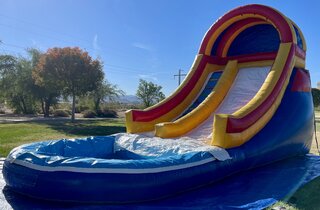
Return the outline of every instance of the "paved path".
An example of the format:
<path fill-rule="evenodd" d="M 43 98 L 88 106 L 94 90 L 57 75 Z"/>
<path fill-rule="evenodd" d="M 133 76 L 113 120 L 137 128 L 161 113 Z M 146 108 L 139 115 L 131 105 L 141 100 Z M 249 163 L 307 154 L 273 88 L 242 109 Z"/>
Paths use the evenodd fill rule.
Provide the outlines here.
<path fill-rule="evenodd" d="M 70 121 L 70 117 L 52 117 L 46 118 L 38 116 L 30 117 L 4 117 L 0 116 L 0 123 L 20 122 L 40 122 L 57 121 Z M 98 120 L 113 119 L 120 119 L 118 118 L 84 118 L 76 117 L 76 121 L 82 120 L 81 121 L 87 120 L 90 121 Z"/>

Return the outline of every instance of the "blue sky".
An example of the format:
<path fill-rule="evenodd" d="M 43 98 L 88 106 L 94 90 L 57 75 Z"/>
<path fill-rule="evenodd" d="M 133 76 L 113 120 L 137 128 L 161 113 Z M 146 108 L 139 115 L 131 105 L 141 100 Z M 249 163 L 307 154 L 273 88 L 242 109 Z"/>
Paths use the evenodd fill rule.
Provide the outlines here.
<path fill-rule="evenodd" d="M 205 32 L 218 18 L 228 11 L 239 6 L 252 3 L 257 3 L 271 6 L 279 10 L 294 21 L 304 33 L 307 43 L 307 68 L 311 72 L 313 88 L 320 79 L 320 29 L 319 25 L 320 15 L 320 1 L 314 0 L 303 1 L 299 0 L 282 1 L 278 0 L 258 1 L 230 0 L 110 0 L 103 1 L 75 0 L 34 0 L 30 1 L 16 0 L 2 0 L 0 8 L 0 53 L 8 53 L 22 56 L 25 48 L 34 47 L 44 51 L 51 47 L 78 46 L 86 50 L 94 57 L 99 57 L 103 60 L 106 77 L 110 82 L 116 84 L 128 94 L 134 95 L 138 86 L 139 78 L 143 78 L 161 85 L 165 94 L 168 95 L 177 88 L 178 82 L 173 76 L 180 69 L 187 73 L 193 61 Z"/>

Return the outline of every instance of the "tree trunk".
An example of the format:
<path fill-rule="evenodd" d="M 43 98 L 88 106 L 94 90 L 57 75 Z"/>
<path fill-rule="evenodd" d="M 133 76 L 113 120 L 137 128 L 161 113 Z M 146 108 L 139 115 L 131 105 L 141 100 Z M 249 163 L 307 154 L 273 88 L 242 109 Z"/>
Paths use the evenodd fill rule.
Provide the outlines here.
<path fill-rule="evenodd" d="M 45 118 L 50 116 L 50 108 L 52 100 L 53 99 L 52 96 L 49 95 L 48 98 L 43 99 L 45 100 L 41 99 L 42 105 L 42 107 L 44 115 Z"/>
<path fill-rule="evenodd" d="M 21 101 L 22 105 L 22 110 L 23 114 L 29 114 L 26 112 L 28 112 L 25 101 L 24 100 L 23 96 L 20 96 Z"/>
<path fill-rule="evenodd" d="M 49 97 L 46 101 L 45 99 L 44 110 L 44 117 L 49 117 L 50 113 L 50 109 L 51 101 Z"/>
<path fill-rule="evenodd" d="M 94 108 L 96 112 L 98 112 L 100 104 L 100 100 L 101 102 L 100 98 L 97 98 L 94 102 Z"/>
<path fill-rule="evenodd" d="M 72 111 L 71 122 L 75 122 L 75 95 L 73 92 L 72 97 Z"/>
<path fill-rule="evenodd" d="M 45 114 L 45 106 L 43 98 L 41 98 L 41 106 L 42 112 L 44 116 L 45 117 L 46 117 Z"/>

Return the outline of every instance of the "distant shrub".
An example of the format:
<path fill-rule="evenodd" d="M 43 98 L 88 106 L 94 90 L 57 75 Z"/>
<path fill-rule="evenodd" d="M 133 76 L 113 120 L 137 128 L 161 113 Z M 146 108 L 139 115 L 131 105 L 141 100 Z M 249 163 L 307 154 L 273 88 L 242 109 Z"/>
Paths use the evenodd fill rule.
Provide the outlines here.
<path fill-rule="evenodd" d="M 58 103 L 53 105 L 54 109 L 70 110 L 71 110 L 72 106 L 71 107 L 71 103 L 67 102 L 60 102 Z"/>
<path fill-rule="evenodd" d="M 123 109 L 127 110 L 134 109 L 144 109 L 144 105 L 142 104 L 127 104 L 123 106 Z"/>
<path fill-rule="evenodd" d="M 97 115 L 98 117 L 113 118 L 117 118 L 118 116 L 116 111 L 104 108 L 102 109 L 97 111 Z"/>
<path fill-rule="evenodd" d="M 83 116 L 83 118 L 95 118 L 97 115 L 98 114 L 94 111 L 90 110 L 86 110 L 82 112 Z"/>
<path fill-rule="evenodd" d="M 59 108 L 50 107 L 49 110 L 49 114 L 52 115 L 53 115 L 55 110 L 59 110 Z M 40 113 L 43 114 L 43 113 L 42 109 Z"/>
<path fill-rule="evenodd" d="M 91 108 L 87 105 L 76 105 L 75 109 L 75 113 L 81 113 L 85 111 L 90 109 Z"/>
<path fill-rule="evenodd" d="M 16 114 L 22 114 L 33 115 L 38 113 L 37 110 L 36 106 L 32 107 L 30 109 L 26 110 L 23 111 L 22 109 L 18 108 L 10 107 L 13 109 L 13 113 Z"/>
<path fill-rule="evenodd" d="M 69 117 L 70 116 L 70 112 L 71 111 L 62 109 L 58 109 L 53 111 L 53 116 L 56 117 Z"/>

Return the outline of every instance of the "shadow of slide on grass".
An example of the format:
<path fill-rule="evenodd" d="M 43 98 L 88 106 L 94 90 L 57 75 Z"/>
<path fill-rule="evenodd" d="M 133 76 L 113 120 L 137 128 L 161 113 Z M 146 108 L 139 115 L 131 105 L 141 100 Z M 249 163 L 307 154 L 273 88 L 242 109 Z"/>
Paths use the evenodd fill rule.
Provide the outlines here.
<path fill-rule="evenodd" d="M 320 209 L 320 197 L 318 196 L 320 189 L 320 177 L 318 177 L 306 184 L 295 192 L 290 198 L 288 202 L 290 204 L 294 206 L 299 209 Z"/>
<path fill-rule="evenodd" d="M 113 123 L 100 124 L 99 122 L 93 121 L 89 121 L 85 120 L 87 121 L 78 121 L 74 123 L 72 123 L 68 121 L 63 122 L 55 123 L 50 122 L 46 123 L 49 127 L 60 132 L 70 135 L 87 136 L 101 136 L 110 135 L 116 133 L 124 132 L 127 130 L 124 126 Z"/>

